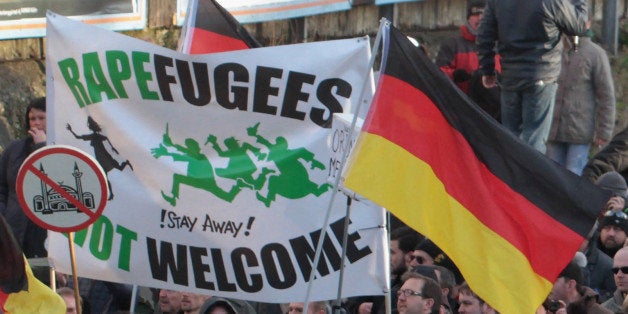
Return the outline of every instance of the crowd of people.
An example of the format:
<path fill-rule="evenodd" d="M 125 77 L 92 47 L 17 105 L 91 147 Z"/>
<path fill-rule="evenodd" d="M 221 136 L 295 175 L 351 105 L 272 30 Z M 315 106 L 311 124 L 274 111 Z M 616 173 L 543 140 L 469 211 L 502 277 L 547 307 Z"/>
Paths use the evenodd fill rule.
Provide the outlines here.
<path fill-rule="evenodd" d="M 615 90 L 606 51 L 594 42 L 585 1 L 537 0 L 469 0 L 467 6 L 467 20 L 460 27 L 460 34 L 443 42 L 434 63 L 464 92 L 490 116 L 521 140 L 574 173 L 611 192 L 612 196 L 601 213 L 594 230 L 556 280 L 546 300 L 536 313 L 628 313 L 628 210 L 626 203 L 628 196 L 628 156 L 628 128 L 613 136 L 615 123 Z M 497 312 L 473 291 L 451 259 L 431 240 L 397 221 L 390 232 L 390 281 L 393 312 L 403 314 L 481 313 L 486 314 Z M 135 300 L 131 300 L 133 286 L 80 278 L 80 300 L 77 306 L 71 278 L 63 274 L 57 274 L 57 292 L 66 301 L 67 313 L 75 313 L 79 306 L 83 313 L 126 313 L 133 303 L 136 313 L 206 313 L 210 314 L 239 313 L 304 313 L 304 303 L 279 304 L 250 302 L 187 292 L 143 288 Z M 24 214 L 17 200 L 15 186 L 18 169 L 31 152 L 46 144 L 46 117 L 45 98 L 38 98 L 27 107 L 25 119 L 26 138 L 15 141 L 4 150 L 0 159 L 0 213 L 11 227 L 16 241 L 27 258 L 46 257 L 44 245 L 46 230 L 31 222 Z M 350 314 L 386 313 L 385 296 L 361 296 L 344 299 L 341 307 Z M 306 313 L 331 313 L 330 302 L 310 302 Z"/>

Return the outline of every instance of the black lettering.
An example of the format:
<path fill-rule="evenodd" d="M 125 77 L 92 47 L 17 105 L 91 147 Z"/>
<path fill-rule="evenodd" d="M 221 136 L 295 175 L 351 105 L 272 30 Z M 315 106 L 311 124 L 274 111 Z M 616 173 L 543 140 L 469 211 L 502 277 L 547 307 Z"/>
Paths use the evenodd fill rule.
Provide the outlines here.
<path fill-rule="evenodd" d="M 362 238 L 360 236 L 356 231 L 352 233 L 347 235 L 346 256 L 350 263 L 353 263 L 367 256 L 372 253 L 370 247 L 366 246 L 360 249 L 357 247 L 355 242 Z M 343 240 L 344 228 L 344 223 L 345 219 L 343 218 L 331 224 L 331 228 L 333 233 L 341 244 Z M 349 226 L 351 222 L 349 219 Z"/>
<path fill-rule="evenodd" d="M 253 251 L 247 248 L 236 248 L 231 254 L 231 258 L 236 279 L 237 284 L 243 291 L 251 293 L 260 291 L 263 287 L 263 276 L 260 274 L 252 274 L 247 277 L 247 273 L 245 267 L 244 262 L 246 262 L 246 266 L 251 267 L 259 266 L 259 263 Z"/>
<path fill-rule="evenodd" d="M 315 249 L 305 237 L 301 236 L 290 240 L 290 244 L 294 252 L 297 262 L 306 282 L 309 281 L 312 265 L 315 255 Z M 318 263 L 317 270 L 320 275 L 325 276 L 330 273 L 326 260 L 329 260 L 335 270 L 340 269 L 341 258 L 337 250 L 327 235 L 323 243 L 323 249 Z M 313 243 L 318 243 L 321 231 L 319 230 L 310 234 Z"/>
<path fill-rule="evenodd" d="M 164 101 L 168 101 L 172 102 L 173 98 L 172 93 L 170 88 L 170 84 L 176 84 L 176 77 L 167 73 L 167 68 L 173 68 L 173 59 L 168 57 L 156 54 L 154 56 L 154 63 L 158 86 L 160 91 L 161 96 Z"/>
<path fill-rule="evenodd" d="M 213 290 L 215 289 L 215 285 L 211 282 L 205 280 L 205 273 L 211 271 L 209 265 L 203 263 L 202 257 L 207 256 L 207 249 L 199 247 L 190 247 L 190 258 L 192 265 L 195 282 L 196 287 L 199 288 Z"/>
<path fill-rule="evenodd" d="M 231 84 L 230 74 L 233 73 L 233 82 L 249 83 L 249 73 L 245 67 L 236 63 L 226 63 L 220 65 L 215 68 L 214 73 L 216 100 L 221 106 L 227 109 L 232 109 L 247 110 L 248 94 L 248 88 L 243 86 L 238 86 L 232 83 Z"/>
<path fill-rule="evenodd" d="M 315 123 L 325 128 L 331 128 L 331 124 L 334 113 L 338 113 L 343 112 L 341 103 L 334 97 L 333 92 L 335 89 L 337 95 L 348 99 L 352 92 L 352 86 L 347 82 L 341 79 L 327 79 L 320 83 L 317 89 L 317 98 L 329 111 L 328 115 L 326 115 L 326 110 L 319 108 L 312 108 L 310 115 L 310 119 Z"/>
<path fill-rule="evenodd" d="M 279 88 L 271 86 L 272 78 L 281 78 L 283 71 L 282 69 L 259 66 L 256 72 L 254 96 L 253 111 L 268 114 L 276 115 L 278 107 L 269 105 L 269 96 L 278 96 L 279 92 Z"/>
<path fill-rule="evenodd" d="M 287 117 L 303 121 L 307 113 L 297 110 L 297 106 L 300 101 L 307 102 L 309 98 L 309 94 L 302 92 L 303 84 L 306 83 L 312 85 L 315 80 L 315 76 L 310 74 L 290 71 L 288 75 L 287 89 L 284 96 L 284 100 L 282 105 L 281 116 Z"/>
<path fill-rule="evenodd" d="M 177 245 L 177 257 L 175 263 L 172 243 L 162 241 L 160 246 L 159 255 L 157 254 L 156 240 L 151 238 L 147 238 L 147 249 L 149 258 L 149 262 L 153 278 L 162 281 L 167 281 L 168 277 L 168 269 L 173 277 L 173 282 L 180 285 L 187 286 L 188 284 L 187 247 L 183 245 Z"/>
<path fill-rule="evenodd" d="M 209 80 L 208 67 L 206 63 L 201 63 L 193 62 L 194 78 L 196 78 L 193 83 L 188 61 L 176 60 L 176 66 L 184 99 L 189 103 L 196 106 L 205 106 L 211 101 L 211 94 Z M 194 86 L 194 82 L 196 83 L 196 90 Z"/>
<path fill-rule="evenodd" d="M 217 284 L 220 291 L 236 291 L 236 286 L 234 283 L 230 283 L 228 280 L 223 259 L 222 254 L 220 249 L 211 249 L 212 261 L 213 261 Z"/>
<path fill-rule="evenodd" d="M 264 246 L 261 251 L 261 259 L 269 285 L 277 289 L 286 289 L 292 286 L 296 283 L 297 278 L 294 266 L 291 261 L 289 253 L 285 247 L 277 243 L 272 243 Z"/>

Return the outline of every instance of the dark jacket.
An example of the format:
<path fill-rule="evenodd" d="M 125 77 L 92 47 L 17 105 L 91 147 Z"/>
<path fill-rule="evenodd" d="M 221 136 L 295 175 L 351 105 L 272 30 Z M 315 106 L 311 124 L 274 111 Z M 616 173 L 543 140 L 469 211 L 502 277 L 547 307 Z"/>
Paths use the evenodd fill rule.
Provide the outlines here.
<path fill-rule="evenodd" d="M 600 305 L 597 301 L 598 294 L 589 287 L 582 287 L 585 289 L 582 298 L 576 302 L 570 304 L 567 308 L 567 313 L 577 313 L 598 314 L 613 314 L 612 312 L 605 308 Z"/>
<path fill-rule="evenodd" d="M 616 288 L 616 287 L 612 272 L 612 258 L 601 252 L 596 245 L 591 245 L 586 253 L 587 261 L 586 269 L 588 274 L 588 281 L 587 285 L 599 293 L 599 302 L 605 301 L 611 297 Z M 591 243 L 595 243 L 593 240 Z"/>
<path fill-rule="evenodd" d="M 44 241 L 47 235 L 47 231 L 30 220 L 23 211 L 19 203 L 16 193 L 16 181 L 18 172 L 24 160 L 35 150 L 41 147 L 45 146 L 45 144 L 34 145 L 32 138 L 28 138 L 14 141 L 3 151 L 0 157 L 0 214 L 4 215 L 7 222 L 12 228 L 17 242 L 21 247 L 26 258 L 41 257 L 46 257 L 47 253 L 44 247 Z"/>
<path fill-rule="evenodd" d="M 480 69 L 484 75 L 495 75 L 495 44 L 500 57 L 502 72 L 501 90 L 518 91 L 529 87 L 540 80 L 546 83 L 556 82 L 560 71 L 560 64 L 562 48 L 561 35 L 564 33 L 571 36 L 584 34 L 586 30 L 587 15 L 586 0 L 563 0 L 488 0 L 478 32 L 477 40 Z"/>
<path fill-rule="evenodd" d="M 588 162 L 583 171 L 582 176 L 594 182 L 603 174 L 607 172 L 614 171 L 619 172 L 624 178 L 628 180 L 628 127 L 614 136 L 609 144 L 606 146 L 591 159 Z"/>
<path fill-rule="evenodd" d="M 614 85 L 608 58 L 604 49 L 592 42 L 589 37 L 580 37 L 578 49 L 574 49 L 571 41 L 565 38 L 566 48 L 563 54 L 561 73 L 559 78 L 552 124 L 548 140 L 576 144 L 592 144 L 595 137 L 609 141 L 612 137 L 615 121 L 615 96 Z"/>

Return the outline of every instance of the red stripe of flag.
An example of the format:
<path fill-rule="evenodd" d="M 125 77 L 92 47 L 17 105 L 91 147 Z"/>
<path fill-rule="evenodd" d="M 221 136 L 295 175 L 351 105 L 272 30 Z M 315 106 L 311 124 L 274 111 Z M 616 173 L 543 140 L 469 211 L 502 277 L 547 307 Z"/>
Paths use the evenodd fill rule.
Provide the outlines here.
<path fill-rule="evenodd" d="M 179 42 L 179 51 L 191 54 L 199 54 L 221 52 L 251 48 L 255 48 L 261 46 L 232 15 L 217 2 L 214 0 L 190 0 L 187 13 L 186 19 Z"/>

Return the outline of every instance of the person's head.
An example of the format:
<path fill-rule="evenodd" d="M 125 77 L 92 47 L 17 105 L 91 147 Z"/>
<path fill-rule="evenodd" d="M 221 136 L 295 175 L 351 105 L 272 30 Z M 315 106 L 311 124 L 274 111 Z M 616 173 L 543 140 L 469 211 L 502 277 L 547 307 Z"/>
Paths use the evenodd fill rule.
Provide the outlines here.
<path fill-rule="evenodd" d="M 235 309 L 234 308 L 228 301 L 224 300 L 218 300 L 208 307 L 208 309 L 202 314 L 237 314 Z"/>
<path fill-rule="evenodd" d="M 99 124 L 90 116 L 88 116 L 87 124 L 89 129 L 95 132 L 101 132 L 102 130 Z"/>
<path fill-rule="evenodd" d="M 459 301 L 459 307 L 458 312 L 461 314 L 477 314 L 490 313 L 492 312 L 492 308 L 470 288 L 466 282 L 460 286 L 458 291 L 459 293 L 458 299 Z"/>
<path fill-rule="evenodd" d="M 483 12 L 486 5 L 486 0 L 469 0 L 467 6 L 467 24 L 474 33 L 479 27 Z"/>
<path fill-rule="evenodd" d="M 415 272 L 410 271 L 405 273 L 402 277 L 403 284 L 397 292 L 398 299 L 397 302 L 397 309 L 399 314 L 438 314 L 441 306 L 441 293 L 439 285 L 432 279 L 426 277 Z"/>
<path fill-rule="evenodd" d="M 608 210 L 601 219 L 599 226 L 600 230 L 600 242 L 603 247 L 607 249 L 615 249 L 623 246 L 628 234 L 628 215 L 623 212 Z"/>
<path fill-rule="evenodd" d="M 628 293 L 628 247 L 623 247 L 616 253 L 613 259 L 613 266 L 612 270 L 614 274 L 614 278 L 617 289 L 623 293 Z"/>
<path fill-rule="evenodd" d="M 441 288 L 442 293 L 444 297 L 450 297 L 453 291 L 453 289 L 456 284 L 454 273 L 449 269 L 443 266 L 437 265 L 433 265 L 438 272 L 438 276 L 439 278 L 438 282 Z"/>
<path fill-rule="evenodd" d="M 580 293 L 584 279 L 580 266 L 574 261 L 572 261 L 564 268 L 555 281 L 551 291 L 549 295 L 549 299 L 554 300 L 561 300 L 568 304 L 581 298 Z"/>
<path fill-rule="evenodd" d="M 25 126 L 26 130 L 33 129 L 33 128 L 45 131 L 46 129 L 46 97 L 41 97 L 35 99 L 30 102 L 26 109 L 25 116 Z"/>
<path fill-rule="evenodd" d="M 66 313 L 69 314 L 76 314 L 77 312 L 76 301 L 74 293 L 74 290 L 68 287 L 61 287 L 56 291 L 63 299 L 66 305 Z M 83 302 L 82 301 L 79 296 L 79 302 Z"/>
<path fill-rule="evenodd" d="M 435 265 L 435 259 L 441 258 L 445 257 L 443 251 L 430 240 L 428 239 L 424 239 L 417 244 L 414 249 L 412 253 L 411 266 L 424 265 Z"/>
<path fill-rule="evenodd" d="M 165 289 L 161 289 L 159 293 L 159 299 L 158 301 L 159 305 L 159 309 L 164 313 L 176 313 L 181 310 L 181 305 L 182 293 L 178 291 L 171 290 Z"/>
<path fill-rule="evenodd" d="M 391 231 L 390 240 L 390 257 L 391 273 L 397 275 L 403 274 L 406 270 L 409 267 L 413 250 L 417 243 L 422 237 L 419 233 L 407 226 L 402 226 Z"/>
<path fill-rule="evenodd" d="M 181 305 L 181 310 L 185 313 L 198 313 L 201 307 L 205 301 L 211 297 L 211 296 L 203 294 L 187 292 L 182 292 Z"/>
<path fill-rule="evenodd" d="M 309 302 L 308 306 L 308 310 L 307 314 L 323 314 L 327 313 L 327 301 L 318 301 L 316 302 Z M 290 302 L 288 309 L 289 309 L 288 314 L 299 314 L 303 313 L 304 309 L 304 302 Z"/>
<path fill-rule="evenodd" d="M 625 180 L 623 176 L 619 173 L 615 171 L 611 171 L 603 174 L 595 181 L 595 185 L 605 190 L 611 191 L 613 194 L 613 196 L 620 196 L 625 199 L 628 198 L 628 185 Z"/>

